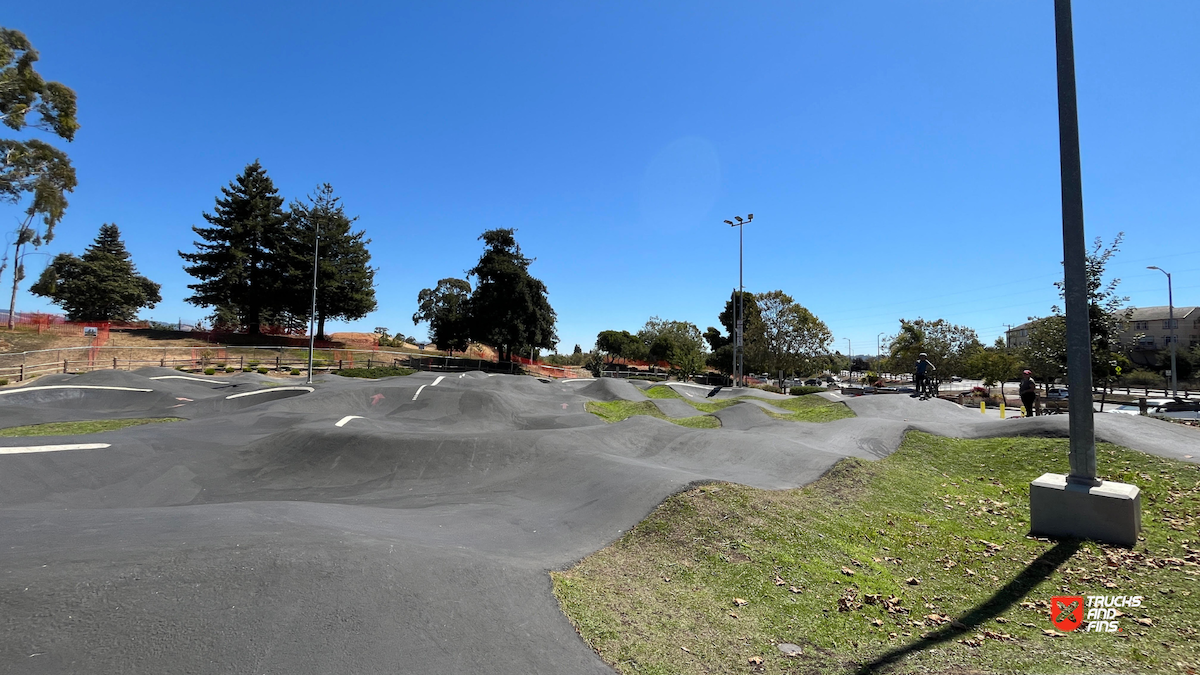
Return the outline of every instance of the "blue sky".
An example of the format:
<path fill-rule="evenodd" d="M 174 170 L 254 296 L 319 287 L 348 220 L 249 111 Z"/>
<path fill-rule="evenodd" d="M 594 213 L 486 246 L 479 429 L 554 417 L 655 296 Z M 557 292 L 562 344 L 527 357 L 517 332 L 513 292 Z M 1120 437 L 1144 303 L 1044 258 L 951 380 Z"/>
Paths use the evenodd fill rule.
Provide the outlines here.
<path fill-rule="evenodd" d="M 2 25 L 24 31 L 41 53 L 40 72 L 77 90 L 82 128 L 67 149 L 80 181 L 55 240 L 43 252 L 82 251 L 105 221 L 118 223 L 140 271 L 162 285 L 163 303 L 141 316 L 190 322 L 208 313 L 183 302 L 190 281 L 175 251 L 192 249 L 192 231 L 223 186 L 258 158 L 289 200 L 329 181 L 371 238 L 380 309 L 361 321 L 330 327 L 370 331 L 377 326 L 424 336 L 411 322 L 419 290 L 473 266 L 485 228 L 512 227 L 559 315 L 560 350 L 590 346 L 601 329 L 637 329 L 652 315 L 710 326 L 737 280 L 737 232 L 721 221 L 754 212 L 744 236 L 747 291 L 784 290 L 830 325 L 840 352 L 873 353 L 878 332 L 895 333 L 900 318 L 941 318 L 974 327 L 985 343 L 1055 303 L 1062 253 L 1052 1 L 509 3 L 23 3 L 6 8 Z M 1112 269 L 1135 306 L 1166 304 L 1165 278 L 1151 264 L 1173 272 L 1177 305 L 1200 304 L 1200 51 L 1195 49 L 1200 2 L 1150 2 L 1076 2 L 1075 32 L 1087 238 L 1127 235 Z M 55 310 L 21 288 L 18 310 Z M 28 258 L 30 283 L 49 257 Z M 17 208 L 0 206 L 0 219 L 16 224 Z"/>

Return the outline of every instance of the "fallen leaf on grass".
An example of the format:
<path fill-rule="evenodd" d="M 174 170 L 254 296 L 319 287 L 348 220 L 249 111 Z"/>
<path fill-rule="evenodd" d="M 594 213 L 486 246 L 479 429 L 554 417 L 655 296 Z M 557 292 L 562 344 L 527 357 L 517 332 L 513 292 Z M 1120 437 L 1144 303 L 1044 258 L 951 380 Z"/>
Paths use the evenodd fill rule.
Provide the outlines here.
<path fill-rule="evenodd" d="M 1042 631 L 1044 635 L 1051 637 L 1065 637 L 1067 633 L 1063 633 L 1050 629 L 1043 629 Z"/>
<path fill-rule="evenodd" d="M 1134 618 L 1134 621 L 1139 624 L 1145 626 L 1154 626 L 1152 618 Z"/>
<path fill-rule="evenodd" d="M 748 662 L 752 665 L 760 665 L 764 662 L 763 658 L 758 656 L 748 658 Z"/>
<path fill-rule="evenodd" d="M 774 582 L 776 586 L 788 585 L 787 584 L 787 582 L 777 575 L 776 575 L 774 579 Z"/>
<path fill-rule="evenodd" d="M 914 577 L 910 577 L 905 580 L 905 584 L 912 585 L 918 585 L 921 583 L 919 579 Z"/>
<path fill-rule="evenodd" d="M 745 599 L 735 597 L 733 600 L 733 604 L 740 607 L 749 603 Z"/>
<path fill-rule="evenodd" d="M 845 575 L 849 576 L 853 576 L 855 575 L 855 571 L 850 569 L 850 568 L 844 566 L 841 568 L 841 572 Z"/>
<path fill-rule="evenodd" d="M 739 618 L 737 613 L 731 612 L 729 614 L 730 617 L 735 619 Z"/>
<path fill-rule="evenodd" d="M 876 618 L 870 621 L 871 624 L 877 627 L 881 626 L 885 623 L 880 619 Z"/>
<path fill-rule="evenodd" d="M 802 589 L 796 586 L 790 586 L 789 591 L 792 593 L 798 594 L 802 592 Z"/>

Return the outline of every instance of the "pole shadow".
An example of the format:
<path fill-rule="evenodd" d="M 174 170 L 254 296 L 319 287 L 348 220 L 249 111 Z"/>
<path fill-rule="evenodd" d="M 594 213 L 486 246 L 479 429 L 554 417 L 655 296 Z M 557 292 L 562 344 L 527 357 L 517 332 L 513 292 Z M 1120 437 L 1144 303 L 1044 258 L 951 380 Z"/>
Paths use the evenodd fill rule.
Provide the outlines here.
<path fill-rule="evenodd" d="M 974 631 L 982 624 L 1004 613 L 1073 556 L 1081 546 L 1080 540 L 1068 539 L 1061 541 L 1034 560 L 1019 574 L 984 602 L 976 606 L 957 619 L 960 626 L 947 625 L 911 644 L 889 651 L 869 663 L 862 665 L 855 671 L 856 675 L 870 675 L 881 672 L 909 655 L 955 639 Z"/>

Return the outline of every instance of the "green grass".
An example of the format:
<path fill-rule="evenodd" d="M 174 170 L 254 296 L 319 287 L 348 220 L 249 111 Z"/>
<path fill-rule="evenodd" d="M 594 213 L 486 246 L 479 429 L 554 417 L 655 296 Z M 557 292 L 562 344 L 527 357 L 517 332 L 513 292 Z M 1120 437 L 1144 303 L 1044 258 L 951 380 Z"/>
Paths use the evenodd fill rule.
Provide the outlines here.
<path fill-rule="evenodd" d="M 815 395 L 805 395 L 787 399 L 766 401 L 772 405 L 791 411 L 788 415 L 767 411 L 767 414 L 778 419 L 815 423 L 828 422 L 840 419 L 856 417 L 854 413 L 844 403 L 831 401 Z"/>
<path fill-rule="evenodd" d="M 586 410 L 600 417 L 610 423 L 620 422 L 634 415 L 645 415 L 665 420 L 681 426 L 692 428 L 720 428 L 720 422 L 717 418 L 707 415 L 683 418 L 669 418 L 658 409 L 652 401 L 632 401 L 619 400 L 608 402 L 602 402 L 590 401 L 586 403 Z"/>
<path fill-rule="evenodd" d="M 818 423 L 853 417 L 854 413 L 844 403 L 829 401 L 819 396 L 807 395 L 786 399 L 764 399 L 760 397 L 744 396 L 729 399 L 698 401 L 687 400 L 688 403 L 705 413 L 712 413 L 748 399 L 764 401 L 771 405 L 793 411 L 787 414 L 764 411 L 772 417 L 789 421 Z"/>
<path fill-rule="evenodd" d="M 623 538 L 569 570 L 551 574 L 555 595 L 583 638 L 621 673 L 946 673 L 1195 672 L 1200 659 L 1200 467 L 1102 444 L 1097 449 L 1102 476 L 1142 487 L 1144 537 L 1133 550 L 1068 540 L 1057 542 L 1028 536 L 1028 483 L 1045 471 L 1068 472 L 1066 439 L 956 440 L 911 432 L 897 453 L 879 462 L 845 459 L 817 483 L 793 491 L 765 491 L 732 484 L 708 485 L 673 495 Z M 1122 632 L 1050 634 L 1049 601 L 1055 595 L 1143 595 L 1143 605 L 1118 619 Z M 784 641 L 802 646 L 803 654 L 789 659 L 774 646 Z"/>
<path fill-rule="evenodd" d="M 380 366 L 369 368 L 349 368 L 336 371 L 336 374 L 346 377 L 350 377 L 374 379 L 397 376 L 407 376 L 412 374 L 417 371 L 408 368 L 387 366 L 387 367 Z"/>
<path fill-rule="evenodd" d="M 67 435 L 78 435 L 96 433 L 141 425 L 183 421 L 182 418 L 175 418 L 152 418 L 96 420 L 48 423 L 0 429 L 0 437 L 60 436 Z"/>
<path fill-rule="evenodd" d="M 654 399 L 682 399 L 683 397 L 673 389 L 667 386 L 662 385 L 658 385 L 649 388 L 644 392 L 648 397 Z"/>

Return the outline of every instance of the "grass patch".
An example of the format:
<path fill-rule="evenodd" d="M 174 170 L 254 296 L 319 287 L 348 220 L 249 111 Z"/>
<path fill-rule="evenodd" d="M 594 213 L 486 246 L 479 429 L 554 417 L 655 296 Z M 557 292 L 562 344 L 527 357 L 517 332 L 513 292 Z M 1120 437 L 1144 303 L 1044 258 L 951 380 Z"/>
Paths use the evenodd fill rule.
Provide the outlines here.
<path fill-rule="evenodd" d="M 1200 663 L 1200 467 L 1100 443 L 1096 452 L 1105 477 L 1142 487 L 1144 539 L 1132 550 L 1078 541 L 1055 542 L 1028 537 L 1028 482 L 1045 471 L 1068 472 L 1066 439 L 949 439 L 911 432 L 897 453 L 879 462 L 845 459 L 817 483 L 793 491 L 765 491 L 732 484 L 708 485 L 671 496 L 626 536 L 567 571 L 552 574 L 555 595 L 583 638 L 621 673 L 830 673 L 1193 672 Z M 1118 618 L 1121 633 L 1051 633 L 1049 598 L 1058 595 L 1143 595 L 1143 605 Z M 785 641 L 803 647 L 801 656 L 788 658 L 774 646 Z"/>
<path fill-rule="evenodd" d="M 707 415 L 683 418 L 669 418 L 658 409 L 652 401 L 632 401 L 619 400 L 608 402 L 588 401 L 585 406 L 587 411 L 597 415 L 609 423 L 619 422 L 635 415 L 645 415 L 665 420 L 681 426 L 692 428 L 720 428 L 720 422 L 717 418 Z"/>
<path fill-rule="evenodd" d="M 362 368 L 353 368 L 338 370 L 336 374 L 346 377 L 350 377 L 376 379 L 387 377 L 402 376 L 407 376 L 416 372 L 415 370 L 403 367 L 382 367 Z"/>
<path fill-rule="evenodd" d="M 644 392 L 648 397 L 654 399 L 682 399 L 683 397 L 673 389 L 667 386 L 662 385 L 658 385 L 649 388 Z"/>
<path fill-rule="evenodd" d="M 767 414 L 774 418 L 792 421 L 819 423 L 855 417 L 853 411 L 842 402 L 831 401 L 816 395 L 805 395 L 787 399 L 767 401 L 773 405 L 791 411 L 787 414 L 775 413 L 767 410 Z"/>
<path fill-rule="evenodd" d="M 183 418 L 146 418 L 57 422 L 0 429 L 0 437 L 56 436 L 89 434 L 115 430 L 128 427 L 141 425 L 183 421 Z"/>
<path fill-rule="evenodd" d="M 764 411 L 773 418 L 790 421 L 818 423 L 853 417 L 854 413 L 844 403 L 830 401 L 814 394 L 786 399 L 766 399 L 750 396 L 742 396 L 730 399 L 698 401 L 686 400 L 692 406 L 705 413 L 712 413 L 745 400 L 755 400 L 764 401 L 771 405 L 793 411 L 786 414 Z"/>

